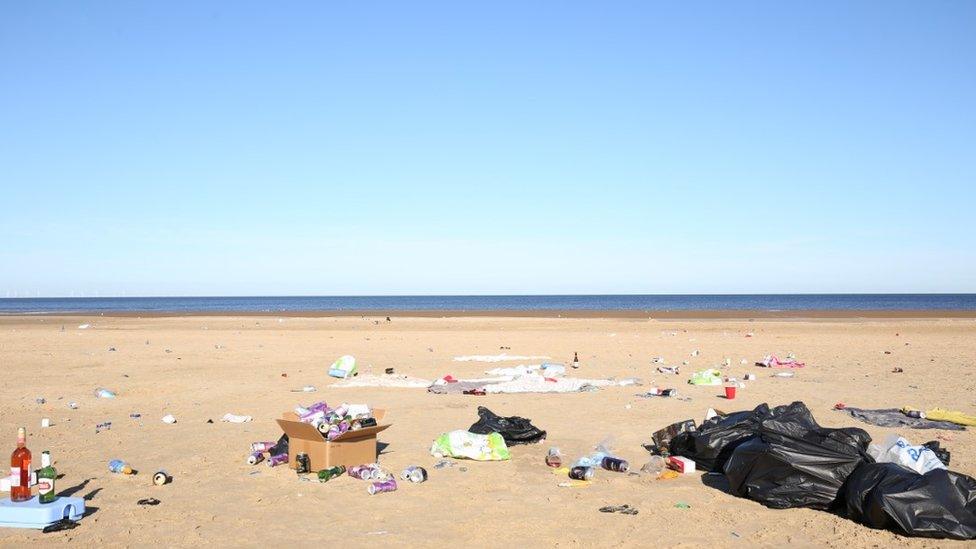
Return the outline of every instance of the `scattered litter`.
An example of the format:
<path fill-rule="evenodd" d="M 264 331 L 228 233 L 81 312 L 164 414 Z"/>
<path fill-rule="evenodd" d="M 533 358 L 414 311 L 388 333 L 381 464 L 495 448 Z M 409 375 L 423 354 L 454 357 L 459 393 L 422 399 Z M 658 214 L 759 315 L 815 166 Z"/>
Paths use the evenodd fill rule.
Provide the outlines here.
<path fill-rule="evenodd" d="M 644 393 L 639 393 L 634 396 L 641 398 L 666 397 L 673 397 L 678 395 L 677 390 L 673 388 L 668 388 L 664 389 L 657 387 L 655 387 Z"/>
<path fill-rule="evenodd" d="M 767 355 L 760 361 L 756 362 L 757 366 L 772 368 L 801 368 L 805 367 L 805 363 L 798 362 L 791 355 L 782 360 L 773 355 Z"/>
<path fill-rule="evenodd" d="M 80 522 L 66 518 L 63 518 L 43 528 L 41 533 L 50 533 L 73 529 L 80 525 Z"/>
<path fill-rule="evenodd" d="M 599 511 L 605 513 L 618 513 L 628 515 L 634 515 L 638 514 L 638 509 L 631 507 L 628 503 L 623 505 L 615 506 L 607 506 L 599 508 Z"/>
<path fill-rule="evenodd" d="M 307 385 L 299 389 L 294 389 L 290 391 L 293 392 L 300 392 L 307 393 L 316 392 L 317 388 L 316 387 L 311 385 Z"/>
<path fill-rule="evenodd" d="M 902 373 L 904 372 L 903 368 L 900 367 L 896 367 L 892 369 L 892 373 Z"/>
<path fill-rule="evenodd" d="M 395 388 L 427 388 L 431 386 L 433 382 L 429 380 L 402 375 L 387 375 L 361 374 L 353 378 L 344 379 L 330 385 L 330 388 L 380 387 Z"/>
<path fill-rule="evenodd" d="M 90 328 L 90 324 L 89 324 L 85 323 L 87 324 L 82 324 L 78 326 L 78 329 L 84 330 Z"/>
<path fill-rule="evenodd" d="M 51 422 L 49 418 L 42 418 L 41 421 L 41 427 L 43 428 L 47 428 L 51 426 Z"/>
<path fill-rule="evenodd" d="M 109 462 L 108 467 L 109 471 L 113 473 L 125 475 L 131 475 L 136 474 L 136 471 L 123 461 L 118 459 L 114 459 Z"/>
<path fill-rule="evenodd" d="M 160 504 L 162 502 L 158 499 L 154 498 L 147 498 L 143 499 L 137 500 L 137 504 L 143 506 L 155 506 Z"/>
<path fill-rule="evenodd" d="M 177 423 L 177 419 L 172 415 L 168 414 L 162 418 L 162 422 L 169 424 L 173 424 Z"/>
<path fill-rule="evenodd" d="M 221 419 L 222 422 L 238 423 L 236 424 L 251 422 L 252 420 L 252 416 L 244 415 L 235 415 L 230 413 L 226 413 Z"/>
<path fill-rule="evenodd" d="M 423 467 L 417 466 L 409 466 L 402 471 L 400 476 L 401 480 L 407 480 L 413 483 L 424 483 L 428 478 L 428 473 Z"/>
<path fill-rule="evenodd" d="M 130 413 L 129 416 L 130 419 L 139 419 L 142 417 L 140 413 Z"/>
<path fill-rule="evenodd" d="M 112 426 L 112 422 L 108 421 L 107 422 L 103 422 L 98 424 L 95 426 L 95 430 L 96 434 L 103 431 L 110 430 Z"/>
<path fill-rule="evenodd" d="M 520 360 L 547 360 L 551 358 L 548 356 L 531 356 L 509 355 L 505 353 L 497 355 L 471 355 L 454 357 L 453 361 L 462 362 L 466 362 L 470 361 L 479 362 L 496 362 Z"/>
<path fill-rule="evenodd" d="M 690 509 L 691 507 L 690 505 L 684 502 L 679 502 L 675 503 L 674 507 L 680 509 Z"/>
<path fill-rule="evenodd" d="M 355 376 L 357 373 L 356 359 L 350 355 L 343 355 L 332 364 L 328 372 L 328 376 L 344 379 Z"/>
<path fill-rule="evenodd" d="M 67 404 L 68 408 L 73 410 L 78 409 L 78 407 L 77 403 L 72 401 Z"/>
<path fill-rule="evenodd" d="M 162 486 L 171 483 L 174 478 L 165 471 L 157 471 L 152 478 L 153 484 L 156 486 Z"/>
<path fill-rule="evenodd" d="M 681 474 L 690 474 L 696 471 L 696 465 L 693 460 L 682 456 L 669 456 L 666 460 L 667 467 Z"/>
<path fill-rule="evenodd" d="M 94 390 L 94 394 L 97 398 L 112 399 L 116 398 L 117 394 L 113 391 L 103 388 L 98 388 Z"/>
<path fill-rule="evenodd" d="M 108 350 L 108 352 L 116 352 L 116 348 L 114 347 L 110 347 Z"/>
<path fill-rule="evenodd" d="M 705 370 L 694 373 L 688 381 L 689 384 L 710 386 L 721 385 L 723 382 L 723 374 L 718 369 L 707 369 Z"/>
<path fill-rule="evenodd" d="M 791 378 L 795 377 L 795 373 L 793 372 L 780 372 L 778 373 L 772 374 L 771 378 L 772 377 L 785 378 Z"/>
<path fill-rule="evenodd" d="M 913 445 L 902 437 L 896 434 L 890 434 L 881 445 L 871 444 L 866 451 L 877 463 L 891 462 L 910 468 L 920 474 L 924 474 L 936 469 L 946 469 L 945 465 L 930 448 L 920 445 Z"/>
<path fill-rule="evenodd" d="M 694 357 L 696 357 L 700 355 L 700 351 L 696 349 L 691 352 L 691 356 Z"/>
<path fill-rule="evenodd" d="M 470 459 L 480 461 L 510 460 L 511 455 L 501 434 L 497 433 L 477 434 L 462 430 L 455 430 L 441 435 L 435 440 L 430 450 L 431 455 L 438 458 L 447 457 Z"/>
<path fill-rule="evenodd" d="M 36 404 L 42 405 L 46 403 L 46 399 L 43 397 L 36 397 L 35 400 Z"/>
<path fill-rule="evenodd" d="M 676 366 L 674 367 L 667 367 L 663 366 L 656 369 L 660 373 L 676 375 L 680 375 L 680 368 Z"/>

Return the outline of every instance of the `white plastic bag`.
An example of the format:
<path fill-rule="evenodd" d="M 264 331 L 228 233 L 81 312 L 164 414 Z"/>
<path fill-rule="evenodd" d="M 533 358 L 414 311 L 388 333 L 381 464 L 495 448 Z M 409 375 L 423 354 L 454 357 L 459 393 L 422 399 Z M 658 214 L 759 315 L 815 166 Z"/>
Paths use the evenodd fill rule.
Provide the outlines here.
<path fill-rule="evenodd" d="M 932 450 L 920 445 L 913 445 L 905 439 L 897 435 L 889 435 L 881 445 L 870 445 L 868 452 L 877 462 L 888 462 L 900 464 L 922 474 L 937 469 L 947 469 Z"/>

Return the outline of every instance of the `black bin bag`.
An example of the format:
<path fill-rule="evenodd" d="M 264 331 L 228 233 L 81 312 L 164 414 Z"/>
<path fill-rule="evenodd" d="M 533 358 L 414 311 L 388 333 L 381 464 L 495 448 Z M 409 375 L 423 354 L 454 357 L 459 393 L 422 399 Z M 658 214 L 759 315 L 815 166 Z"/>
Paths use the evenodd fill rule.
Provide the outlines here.
<path fill-rule="evenodd" d="M 470 432 L 478 434 L 487 434 L 494 432 L 501 434 L 507 445 L 529 444 L 540 442 L 546 438 L 546 431 L 541 430 L 532 425 L 529 419 L 516 416 L 508 417 L 502 417 L 495 414 L 483 406 L 478 406 L 478 413 L 480 419 L 469 428 Z"/>
<path fill-rule="evenodd" d="M 848 517 L 867 526 L 878 529 L 887 529 L 903 535 L 920 537 L 968 540 L 976 539 L 976 480 L 969 476 L 938 468 L 923 475 L 896 463 L 863 463 L 851 474 L 845 490 L 845 501 Z"/>
<path fill-rule="evenodd" d="M 726 463 L 737 446 L 757 436 L 762 419 L 769 415 L 770 410 L 767 404 L 762 404 L 753 410 L 737 412 L 708 419 L 695 431 L 679 433 L 669 442 L 669 450 L 672 455 L 679 455 L 692 459 L 699 470 L 722 472 Z"/>
<path fill-rule="evenodd" d="M 872 438 L 861 428 L 830 429 L 819 426 L 803 402 L 795 402 L 789 405 L 776 407 L 761 422 L 758 436 L 737 446 L 726 464 L 725 471 L 733 494 L 751 499 L 775 509 L 802 507 L 818 509 L 830 509 L 841 505 L 841 490 L 847 478 L 867 458 L 865 451 Z"/>

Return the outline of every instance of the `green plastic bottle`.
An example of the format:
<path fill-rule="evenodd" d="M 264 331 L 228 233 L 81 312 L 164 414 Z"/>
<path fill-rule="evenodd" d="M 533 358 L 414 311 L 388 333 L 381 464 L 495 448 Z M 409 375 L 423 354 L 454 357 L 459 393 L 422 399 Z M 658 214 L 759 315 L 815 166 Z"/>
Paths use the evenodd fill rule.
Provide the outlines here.
<path fill-rule="evenodd" d="M 55 487 L 55 483 L 57 475 L 57 471 L 51 464 L 51 457 L 49 451 L 43 451 L 41 457 L 41 462 L 42 468 L 36 472 L 39 498 L 39 503 L 45 504 L 54 502 L 57 498 Z"/>

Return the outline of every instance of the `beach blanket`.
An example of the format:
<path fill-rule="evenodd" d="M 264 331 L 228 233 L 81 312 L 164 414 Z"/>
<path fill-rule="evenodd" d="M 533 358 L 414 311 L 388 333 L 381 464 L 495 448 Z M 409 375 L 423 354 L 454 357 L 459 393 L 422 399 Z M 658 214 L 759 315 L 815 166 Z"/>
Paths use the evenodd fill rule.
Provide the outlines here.
<path fill-rule="evenodd" d="M 426 388 L 432 385 L 432 381 L 403 375 L 385 375 L 361 374 L 355 377 L 341 380 L 334 383 L 329 387 L 338 388 L 369 387 L 408 388 Z"/>
<path fill-rule="evenodd" d="M 521 365 L 513 367 L 504 367 L 491 369 L 485 372 L 487 375 L 498 376 L 517 376 L 531 374 L 541 374 L 550 377 L 557 377 L 565 374 L 566 370 L 564 365 L 555 363 L 542 363 L 544 364 L 526 365 Z"/>
<path fill-rule="evenodd" d="M 755 364 L 758 366 L 776 368 L 801 368 L 805 367 L 805 363 L 799 362 L 792 358 L 780 359 L 774 355 L 768 355 Z"/>
<path fill-rule="evenodd" d="M 520 360 L 547 360 L 551 358 L 547 356 L 528 356 L 510 355 L 504 353 L 497 355 L 474 355 L 454 357 L 453 361 L 464 362 L 472 361 L 477 362 L 496 362 Z"/>
<path fill-rule="evenodd" d="M 429 387 L 428 391 L 437 394 L 461 394 L 469 391 L 482 390 L 486 393 L 565 393 L 595 390 L 601 387 L 637 385 L 640 381 L 632 377 L 622 380 L 569 378 L 563 377 L 551 378 L 535 374 L 514 377 L 509 376 L 481 379 L 463 379 L 453 382 L 446 382 L 439 380 Z"/>
<path fill-rule="evenodd" d="M 637 379 L 631 378 L 619 381 L 608 379 L 587 379 L 562 377 L 556 378 L 551 378 L 538 375 L 524 375 L 510 381 L 494 384 L 484 387 L 485 393 L 559 393 L 578 392 L 592 390 L 602 387 L 635 385 L 639 383 Z"/>
<path fill-rule="evenodd" d="M 456 382 L 448 383 L 442 383 L 440 379 L 428 388 L 428 392 L 436 394 L 462 394 L 468 391 L 482 390 L 490 385 L 510 381 L 512 377 L 505 377 L 496 379 L 480 380 L 460 380 Z"/>
<path fill-rule="evenodd" d="M 965 427 L 946 421 L 936 421 L 925 418 L 914 418 L 907 416 L 898 409 L 864 409 L 849 407 L 845 407 L 838 410 L 849 414 L 856 419 L 869 424 L 884 427 L 905 427 L 915 429 L 965 430 Z"/>

